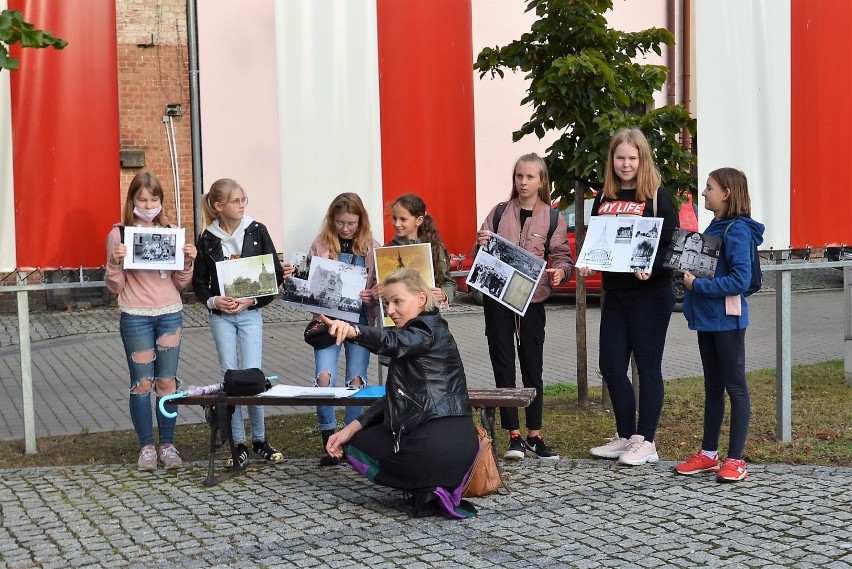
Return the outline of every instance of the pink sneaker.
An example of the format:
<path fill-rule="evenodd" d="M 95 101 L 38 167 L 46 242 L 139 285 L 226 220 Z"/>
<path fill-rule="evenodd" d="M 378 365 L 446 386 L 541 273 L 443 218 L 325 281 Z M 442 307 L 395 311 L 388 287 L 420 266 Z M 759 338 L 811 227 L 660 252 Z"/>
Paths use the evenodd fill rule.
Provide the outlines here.
<path fill-rule="evenodd" d="M 629 448 L 630 444 L 628 439 L 619 437 L 617 434 L 608 442 L 601 446 L 591 448 L 589 453 L 593 456 L 598 458 L 615 459 L 619 458 Z"/>
<path fill-rule="evenodd" d="M 659 459 L 654 442 L 646 441 L 642 435 L 634 435 L 629 438 L 630 446 L 619 458 L 618 463 L 632 466 L 641 465 L 647 463 L 656 463 Z"/>
<path fill-rule="evenodd" d="M 676 466 L 674 469 L 676 473 L 684 475 L 691 475 L 708 472 L 717 472 L 719 469 L 719 462 L 718 458 L 714 459 L 707 456 L 700 451 L 689 457 L 682 463 Z"/>
<path fill-rule="evenodd" d="M 147 445 L 141 449 L 138 459 L 137 465 L 137 469 L 141 471 L 153 471 L 157 469 L 157 454 L 154 445 Z"/>
<path fill-rule="evenodd" d="M 718 482 L 734 482 L 744 480 L 749 475 L 746 469 L 746 464 L 744 460 L 740 460 L 728 458 L 725 460 L 717 474 L 716 478 Z"/>

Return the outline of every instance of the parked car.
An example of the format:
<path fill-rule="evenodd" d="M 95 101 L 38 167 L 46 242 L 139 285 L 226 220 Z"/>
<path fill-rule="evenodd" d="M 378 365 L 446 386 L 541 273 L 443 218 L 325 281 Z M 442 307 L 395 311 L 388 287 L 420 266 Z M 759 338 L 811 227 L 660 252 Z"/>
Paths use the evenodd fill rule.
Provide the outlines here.
<path fill-rule="evenodd" d="M 470 292 L 473 299 L 478 303 L 482 304 L 482 292 L 467 286 L 465 282 L 473 262 L 473 256 L 464 254 L 451 254 L 451 274 L 455 281 L 459 292 Z M 575 202 L 559 213 L 566 219 L 567 231 L 567 237 L 571 248 L 572 258 L 576 261 L 577 256 L 576 243 Z M 586 278 L 586 291 L 590 294 L 600 294 L 602 288 L 601 273 L 597 272 Z M 673 286 L 677 303 L 682 303 L 687 289 L 683 282 L 683 274 L 675 273 L 673 277 Z M 576 272 L 568 282 L 564 282 L 554 288 L 554 293 L 566 293 L 572 295 L 576 293 Z M 584 200 L 584 225 L 587 230 L 593 204 L 593 198 Z M 552 206 L 558 209 L 559 199 L 553 201 Z"/>

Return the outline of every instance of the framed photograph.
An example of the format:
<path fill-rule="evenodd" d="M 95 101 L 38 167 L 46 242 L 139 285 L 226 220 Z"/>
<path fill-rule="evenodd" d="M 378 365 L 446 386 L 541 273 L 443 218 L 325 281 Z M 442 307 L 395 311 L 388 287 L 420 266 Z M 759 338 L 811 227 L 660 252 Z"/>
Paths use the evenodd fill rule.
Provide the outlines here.
<path fill-rule="evenodd" d="M 216 268 L 219 285 L 219 291 L 220 295 L 236 298 L 250 298 L 277 294 L 278 290 L 276 279 L 273 256 L 272 254 L 261 255 L 227 260 L 216 262 Z"/>
<path fill-rule="evenodd" d="M 309 256 L 303 253 L 294 253 L 288 261 L 297 268 L 292 276 L 285 279 L 282 305 L 324 315 L 350 322 L 358 322 L 362 305 L 360 293 L 366 286 L 368 268 L 316 256 Z"/>
<path fill-rule="evenodd" d="M 124 259 L 124 269 L 161 270 L 184 270 L 184 257 L 183 248 L 185 241 L 185 228 L 141 227 L 133 227 L 127 226 L 124 231 L 124 242 L 127 249 L 127 254 Z"/>
<path fill-rule="evenodd" d="M 479 249 L 467 278 L 466 283 L 504 305 L 523 317 L 546 265 L 544 259 L 540 258 L 498 235 L 493 234 L 488 242 Z"/>
<path fill-rule="evenodd" d="M 431 248 L 431 243 L 420 243 L 420 244 L 380 247 L 374 249 L 376 268 L 376 277 L 378 282 L 382 282 L 388 275 L 401 268 L 412 268 L 418 271 L 430 289 L 435 287 Z M 395 324 L 386 314 L 383 302 L 379 302 L 381 321 L 385 327 L 391 327 Z"/>
<path fill-rule="evenodd" d="M 664 266 L 682 272 L 688 271 L 700 278 L 713 278 L 720 254 L 722 241 L 717 237 L 705 235 L 701 233 L 678 228 L 674 232 L 671 244 L 665 255 Z"/>
<path fill-rule="evenodd" d="M 652 265 L 658 249 L 663 222 L 663 218 L 655 218 L 604 216 L 593 216 L 590 220 L 585 240 L 576 262 L 575 267 L 587 267 L 598 271 L 621 272 L 633 272 L 637 270 L 648 270 Z"/>

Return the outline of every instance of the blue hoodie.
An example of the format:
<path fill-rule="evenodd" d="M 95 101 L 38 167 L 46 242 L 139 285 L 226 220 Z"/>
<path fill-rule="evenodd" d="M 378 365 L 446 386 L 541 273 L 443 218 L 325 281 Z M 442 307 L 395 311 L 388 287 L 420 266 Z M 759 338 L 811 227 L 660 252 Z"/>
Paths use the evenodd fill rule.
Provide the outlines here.
<path fill-rule="evenodd" d="M 747 328 L 749 321 L 748 307 L 743 294 L 747 289 L 751 280 L 751 259 L 752 241 L 759 247 L 763 242 L 764 225 L 746 216 L 722 220 L 713 220 L 704 232 L 705 235 L 714 236 L 724 240 L 713 279 L 695 278 L 691 291 L 687 291 L 683 306 L 683 313 L 691 330 L 710 332 L 726 331 Z M 741 316 L 727 316 L 725 308 L 725 296 L 741 295 L 742 312 Z M 723 234 L 729 225 L 731 226 L 723 239 Z"/>

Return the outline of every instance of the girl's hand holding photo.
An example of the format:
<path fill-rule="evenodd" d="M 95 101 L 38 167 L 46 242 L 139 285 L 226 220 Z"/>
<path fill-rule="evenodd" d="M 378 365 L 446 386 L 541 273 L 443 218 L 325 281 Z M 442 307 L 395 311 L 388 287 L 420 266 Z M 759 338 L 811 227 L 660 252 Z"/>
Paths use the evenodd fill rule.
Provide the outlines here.
<path fill-rule="evenodd" d="M 492 232 L 488 230 L 482 230 L 477 231 L 477 243 L 480 247 L 485 245 L 492 236 Z"/>

